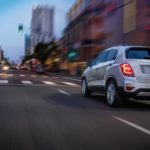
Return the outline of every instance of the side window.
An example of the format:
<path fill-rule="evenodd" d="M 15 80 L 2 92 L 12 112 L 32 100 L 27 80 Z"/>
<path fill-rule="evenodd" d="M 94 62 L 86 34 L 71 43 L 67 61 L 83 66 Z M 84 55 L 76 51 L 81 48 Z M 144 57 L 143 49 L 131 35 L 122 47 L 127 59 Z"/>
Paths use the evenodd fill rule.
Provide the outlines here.
<path fill-rule="evenodd" d="M 115 60 L 117 56 L 118 51 L 116 50 L 111 50 L 107 52 L 109 53 L 108 54 L 106 60 L 107 61 Z"/>
<path fill-rule="evenodd" d="M 103 51 L 105 52 L 100 53 L 97 58 L 96 61 L 96 65 L 100 63 L 102 63 L 106 61 L 106 57 L 108 52 L 107 51 Z"/>

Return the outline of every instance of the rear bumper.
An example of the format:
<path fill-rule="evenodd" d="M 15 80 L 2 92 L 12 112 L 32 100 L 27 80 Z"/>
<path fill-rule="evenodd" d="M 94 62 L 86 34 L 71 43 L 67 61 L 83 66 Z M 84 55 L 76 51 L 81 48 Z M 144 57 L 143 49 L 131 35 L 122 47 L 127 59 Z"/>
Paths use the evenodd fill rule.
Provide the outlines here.
<path fill-rule="evenodd" d="M 125 98 L 133 98 L 139 100 L 137 99 L 142 100 L 150 100 L 150 87 L 149 89 L 145 88 L 147 89 L 143 88 L 137 89 L 136 90 L 132 92 L 128 92 L 124 90 L 124 87 L 119 87 L 118 90 L 120 95 L 124 97 Z"/>
<path fill-rule="evenodd" d="M 150 100 L 150 84 L 148 80 L 147 83 L 137 82 L 136 78 L 134 78 L 126 77 L 123 84 L 118 85 L 119 91 L 119 93 L 120 95 L 125 97 L 126 98 L 142 99 L 146 100 Z"/>

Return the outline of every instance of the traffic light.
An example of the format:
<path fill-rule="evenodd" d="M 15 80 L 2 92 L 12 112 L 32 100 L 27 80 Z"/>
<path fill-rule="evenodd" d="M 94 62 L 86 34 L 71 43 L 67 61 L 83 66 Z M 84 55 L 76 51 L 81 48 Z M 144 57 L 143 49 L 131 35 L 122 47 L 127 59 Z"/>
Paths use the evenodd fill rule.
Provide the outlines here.
<path fill-rule="evenodd" d="M 18 27 L 18 31 L 20 35 L 23 35 L 24 31 L 23 26 L 21 23 Z"/>

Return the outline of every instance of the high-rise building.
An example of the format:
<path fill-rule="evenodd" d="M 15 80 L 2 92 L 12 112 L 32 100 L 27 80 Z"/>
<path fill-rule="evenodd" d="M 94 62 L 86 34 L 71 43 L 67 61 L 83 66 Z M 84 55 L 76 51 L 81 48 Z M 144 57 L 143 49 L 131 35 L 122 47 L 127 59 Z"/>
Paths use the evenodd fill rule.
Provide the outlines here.
<path fill-rule="evenodd" d="M 33 7 L 32 13 L 31 28 L 31 53 L 33 53 L 34 48 L 38 43 L 42 42 L 46 43 L 50 41 L 52 39 L 53 35 L 53 24 L 54 20 L 53 19 L 54 13 L 54 9 L 53 7 L 45 6 L 35 6 L 37 7 Z"/>
<path fill-rule="evenodd" d="M 3 51 L 0 46 L 0 62 L 3 61 L 4 55 Z"/>
<path fill-rule="evenodd" d="M 120 44 L 139 45 L 150 45 L 150 39 L 149 41 L 150 35 L 150 0 L 142 0 L 144 1 L 138 0 L 112 0 L 107 0 L 106 5 L 104 22 L 105 36 L 105 46 L 106 48 L 112 46 Z"/>
<path fill-rule="evenodd" d="M 150 45 L 150 0 L 143 0 L 145 1 L 137 0 L 80 0 L 76 0 L 76 1 L 69 10 L 67 14 L 67 18 L 68 24 L 65 29 L 64 34 L 66 56 L 68 56 L 68 60 L 72 63 L 73 62 L 85 62 L 96 56 L 98 53 L 106 48 L 116 45 L 122 44 L 141 45 Z"/>
<path fill-rule="evenodd" d="M 69 10 L 67 14 L 67 20 L 68 24 L 65 29 L 64 31 L 65 51 L 64 57 L 66 57 L 66 62 L 63 64 L 67 63 L 68 65 L 69 70 L 76 70 L 73 68 L 79 68 L 77 67 L 81 65 L 79 64 L 86 64 L 86 62 L 97 55 L 100 51 L 100 50 L 104 49 L 104 10 L 105 6 L 103 0 L 76 0 L 76 1 L 73 5 Z"/>
<path fill-rule="evenodd" d="M 64 63 L 68 64 L 69 69 L 77 68 L 78 64 L 86 62 L 92 58 L 94 58 L 98 53 L 106 48 L 122 44 L 137 45 L 150 45 L 150 0 L 92 0 L 77 0 L 68 11 L 67 15 L 67 19 L 68 23 L 64 31 L 64 59 Z"/>
<path fill-rule="evenodd" d="M 28 56 L 32 54 L 30 54 L 31 42 L 31 38 L 29 34 L 25 34 L 25 56 Z"/>

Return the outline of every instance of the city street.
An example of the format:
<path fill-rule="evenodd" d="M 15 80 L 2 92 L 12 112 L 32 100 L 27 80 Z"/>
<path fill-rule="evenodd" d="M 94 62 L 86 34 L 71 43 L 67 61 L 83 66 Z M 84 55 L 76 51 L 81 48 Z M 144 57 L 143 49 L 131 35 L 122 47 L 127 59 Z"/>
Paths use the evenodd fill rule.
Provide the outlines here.
<path fill-rule="evenodd" d="M 36 74 L 32 72 L 13 70 L 11 71 L 1 71 L 0 74 L 0 150 L 107 150 L 150 150 L 150 102 L 138 102 L 130 101 L 122 108 L 111 108 L 105 103 L 105 98 L 95 94 L 92 98 L 84 98 L 81 94 L 80 79 L 76 77 L 69 77 L 52 74 L 49 75 L 45 74 Z"/>

